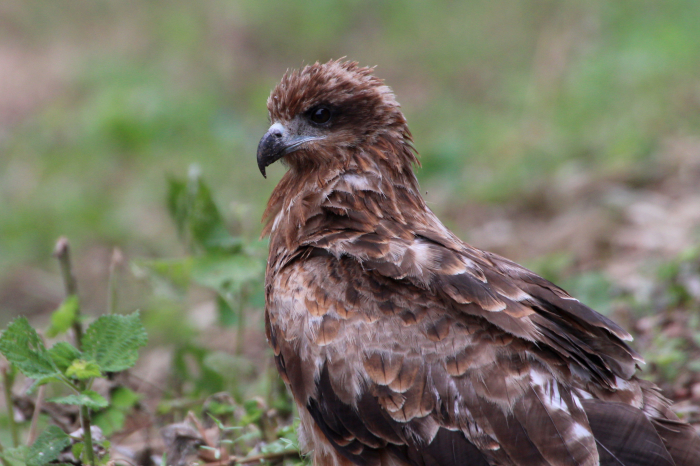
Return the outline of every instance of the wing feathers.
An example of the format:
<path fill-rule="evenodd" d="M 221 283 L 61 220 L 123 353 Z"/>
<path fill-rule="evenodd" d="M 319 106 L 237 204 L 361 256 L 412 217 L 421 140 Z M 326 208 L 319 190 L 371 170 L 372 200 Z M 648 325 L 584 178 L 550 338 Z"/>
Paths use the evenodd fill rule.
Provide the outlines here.
<path fill-rule="evenodd" d="M 419 449 L 414 449 L 410 450 L 409 458 L 414 465 L 421 466 L 456 466 L 460 465 L 479 466 L 489 466 L 489 463 L 485 456 L 471 443 L 464 438 L 464 434 L 460 431 L 454 431 L 442 428 L 441 427 L 436 434 L 432 442 Z"/>
<path fill-rule="evenodd" d="M 676 466 L 673 460 L 651 422 L 647 418 L 642 411 L 622 403 L 607 402 L 592 399 L 581 401 L 599 447 L 601 466 Z"/>
<path fill-rule="evenodd" d="M 526 393 L 515 405 L 513 411 L 514 416 L 523 426 L 532 441 L 551 465 L 582 466 L 597 466 L 598 460 L 594 438 L 582 408 L 574 401 L 570 392 L 556 381 L 537 375 L 538 379 L 543 379 L 543 384 L 530 384 L 529 389 Z"/>

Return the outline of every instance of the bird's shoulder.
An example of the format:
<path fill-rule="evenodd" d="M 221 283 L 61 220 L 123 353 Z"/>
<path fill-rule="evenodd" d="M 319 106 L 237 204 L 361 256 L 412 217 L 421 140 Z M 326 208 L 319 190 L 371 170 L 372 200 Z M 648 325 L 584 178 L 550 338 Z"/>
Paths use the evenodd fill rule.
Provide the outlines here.
<path fill-rule="evenodd" d="M 578 301 L 562 289 L 531 271 L 498 255 L 477 249 L 459 240 L 426 208 L 419 215 L 398 217 L 366 206 L 382 202 L 377 189 L 368 189 L 364 180 L 364 191 L 336 190 L 324 194 L 322 206 L 300 229 L 303 234 L 293 250 L 282 248 L 287 256 L 269 269 L 269 282 L 277 275 L 287 277 L 292 270 L 297 272 L 304 286 L 321 293 L 320 279 L 331 287 L 323 293 L 340 296 L 349 308 L 363 314 L 375 314 L 379 305 L 386 307 L 388 302 L 417 303 L 413 307 L 420 309 L 419 303 L 429 301 L 430 307 L 440 313 L 440 321 L 472 317 L 510 335 L 539 345 L 558 354 L 578 375 L 613 389 L 618 378 L 626 380 L 633 376 L 641 359 L 626 343 L 632 337 L 611 320 Z M 404 316 L 421 312 L 405 305 L 398 313 Z M 285 288 L 278 278 L 274 288 L 282 293 Z"/>

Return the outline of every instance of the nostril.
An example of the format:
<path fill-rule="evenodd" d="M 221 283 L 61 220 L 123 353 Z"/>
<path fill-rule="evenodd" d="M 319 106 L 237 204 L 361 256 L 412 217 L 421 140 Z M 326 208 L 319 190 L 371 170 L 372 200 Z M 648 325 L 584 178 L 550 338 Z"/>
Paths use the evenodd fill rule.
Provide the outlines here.
<path fill-rule="evenodd" d="M 269 135 L 277 139 L 282 138 L 284 135 L 284 129 L 283 125 L 278 122 L 276 123 L 275 123 L 270 127 L 268 131 Z"/>

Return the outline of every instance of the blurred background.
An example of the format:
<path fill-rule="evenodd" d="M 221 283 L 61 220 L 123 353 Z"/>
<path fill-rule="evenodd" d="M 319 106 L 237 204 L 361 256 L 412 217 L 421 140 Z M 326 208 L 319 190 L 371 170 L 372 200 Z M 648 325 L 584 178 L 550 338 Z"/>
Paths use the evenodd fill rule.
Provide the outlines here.
<path fill-rule="evenodd" d="M 0 325 L 21 314 L 42 325 L 63 298 L 63 288 L 52 250 L 59 235 L 70 238 L 84 313 L 100 315 L 114 295 L 118 312 L 141 310 L 152 340 L 140 367 L 154 387 L 155 405 L 168 396 L 206 396 L 208 386 L 233 391 L 239 399 L 261 394 L 259 361 L 270 360 L 262 329 L 261 268 L 245 269 L 252 284 L 231 292 L 241 310 L 227 312 L 219 281 L 172 272 L 189 258 L 208 252 L 187 240 L 186 228 L 169 201 L 180 186 L 206 185 L 239 254 L 263 264 L 267 243 L 259 241 L 261 212 L 284 167 L 276 163 L 265 181 L 255 166 L 256 143 L 268 127 L 266 97 L 287 69 L 343 56 L 371 67 L 393 88 L 408 120 L 423 164 L 417 173 L 429 205 L 450 228 L 473 245 L 508 256 L 546 276 L 635 333 L 637 346 L 648 360 L 646 375 L 661 384 L 667 395 L 682 403 L 679 413 L 695 420 L 700 393 L 700 5 L 696 0 L 544 1 L 327 1 L 263 2 L 252 0 L 193 2 L 181 0 L 144 2 L 4 0 L 0 4 Z M 202 366 L 196 376 L 171 355 L 185 347 Z M 219 370 L 219 385 L 187 379 Z"/>

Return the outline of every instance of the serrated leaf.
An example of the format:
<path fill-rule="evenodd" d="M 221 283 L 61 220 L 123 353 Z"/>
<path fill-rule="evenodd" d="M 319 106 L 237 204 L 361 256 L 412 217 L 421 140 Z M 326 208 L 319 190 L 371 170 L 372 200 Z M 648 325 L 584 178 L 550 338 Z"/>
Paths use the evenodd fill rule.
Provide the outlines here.
<path fill-rule="evenodd" d="M 48 352 L 52 360 L 59 370 L 64 373 L 76 359 L 80 359 L 82 355 L 74 346 L 67 342 L 58 342 L 48 350 Z"/>
<path fill-rule="evenodd" d="M 65 370 L 65 375 L 71 378 L 82 380 L 101 376 L 100 366 L 95 361 L 88 361 L 80 359 L 81 360 L 74 360 L 70 366 Z"/>
<path fill-rule="evenodd" d="M 27 466 L 43 466 L 57 459 L 63 449 L 70 445 L 70 437 L 57 426 L 49 426 L 38 437 L 27 453 L 26 460 Z"/>
<path fill-rule="evenodd" d="M 61 304 L 58 309 L 53 312 L 51 316 L 51 323 L 49 328 L 46 332 L 47 337 L 54 337 L 67 331 L 73 324 L 78 315 L 79 305 L 79 301 L 77 295 L 70 295 Z"/>
<path fill-rule="evenodd" d="M 30 325 L 26 318 L 21 317 L 16 319 L 9 325 L 0 338 L 0 352 L 26 376 L 33 379 L 39 384 L 61 375 L 36 331 Z"/>
<path fill-rule="evenodd" d="M 145 329 L 142 324 L 138 312 L 134 312 L 130 315 L 103 315 L 91 324 L 86 331 L 83 338 L 83 353 L 89 359 L 95 361 L 103 372 L 118 372 L 133 366 L 138 359 L 138 349 L 146 344 L 148 339 Z"/>
<path fill-rule="evenodd" d="M 97 392 L 90 390 L 86 390 L 79 394 L 73 394 L 62 397 L 51 398 L 48 401 L 56 403 L 72 405 L 86 406 L 91 409 L 95 410 L 104 408 L 109 405 L 108 401 Z"/>

